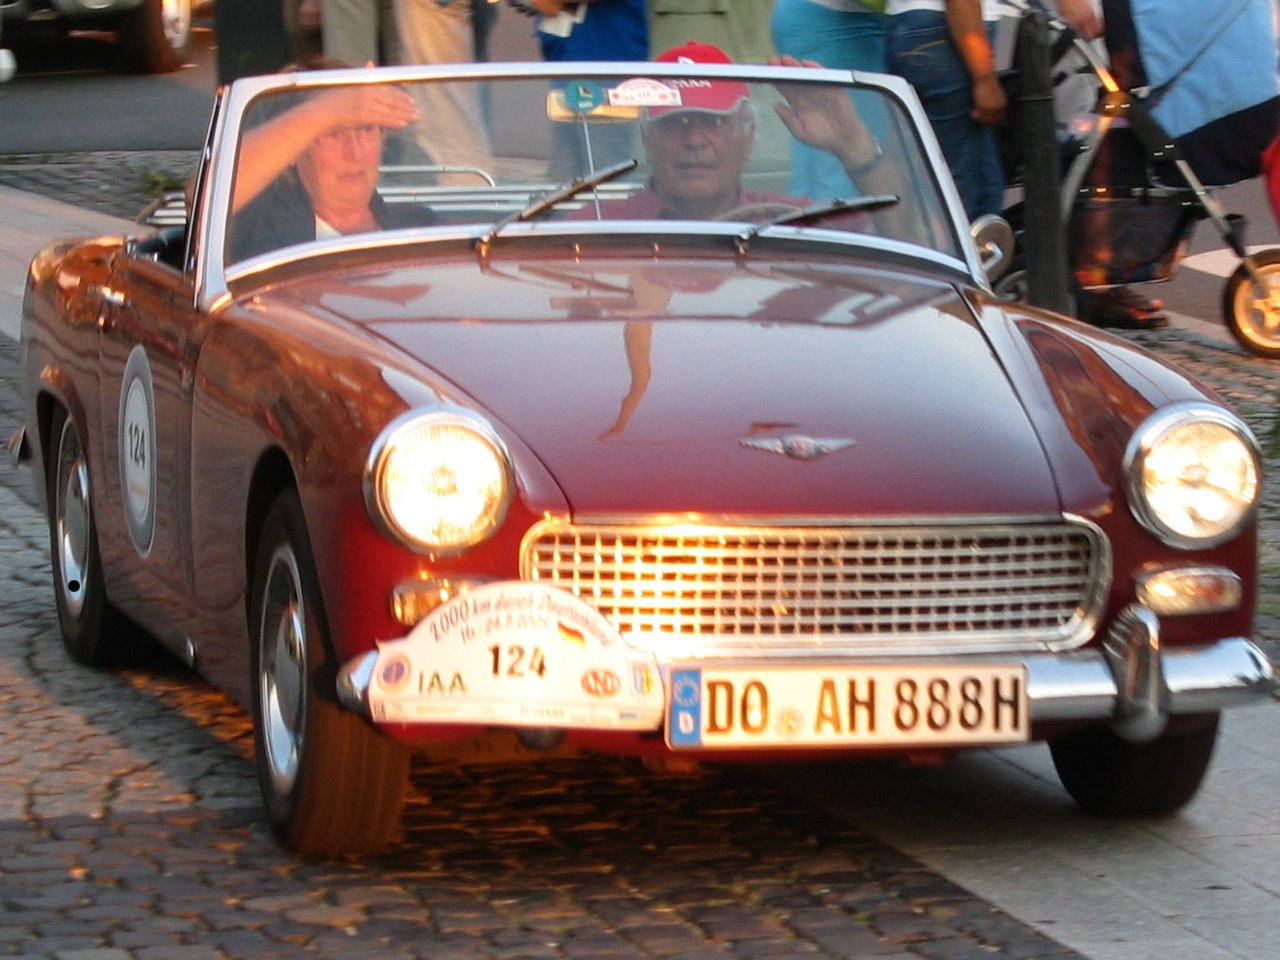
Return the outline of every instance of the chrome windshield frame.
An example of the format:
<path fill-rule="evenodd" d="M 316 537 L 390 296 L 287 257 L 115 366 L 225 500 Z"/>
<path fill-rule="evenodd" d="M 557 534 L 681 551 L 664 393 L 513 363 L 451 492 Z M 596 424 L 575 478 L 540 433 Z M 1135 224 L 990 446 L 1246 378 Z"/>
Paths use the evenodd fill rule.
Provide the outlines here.
<path fill-rule="evenodd" d="M 262 96 L 270 93 L 350 85 L 459 80 L 489 81 L 520 80 L 626 79 L 637 75 L 660 78 L 694 77 L 774 84 L 794 82 L 856 85 L 877 90 L 895 102 L 909 119 L 936 186 L 961 258 L 888 240 L 884 246 L 901 246 L 903 254 L 961 272 L 973 286 L 988 287 L 978 251 L 971 240 L 961 201 L 949 176 L 940 176 L 948 167 L 916 93 L 905 80 L 895 76 L 819 68 L 743 65 L 606 62 L 576 62 L 569 66 L 556 63 L 514 62 L 428 66 L 401 66 L 284 73 L 238 79 L 220 91 L 196 211 L 199 222 L 192 225 L 199 243 L 194 253 L 197 304 L 204 310 L 214 310 L 230 296 L 230 281 L 263 271 L 267 261 L 296 260 L 298 255 L 260 257 L 227 267 L 223 260 L 240 132 L 249 109 Z M 735 235 L 741 230 L 729 224 L 637 220 L 623 232 L 616 220 L 605 223 L 575 222 L 570 230 L 587 234 L 655 232 L 718 236 L 722 226 Z M 370 243 L 366 237 L 350 245 L 368 250 L 386 242 L 398 247 L 405 244 L 404 231 L 392 231 L 385 239 Z M 503 236 L 548 235 L 564 231 L 549 230 L 546 224 L 522 224 L 519 230 L 504 231 Z M 299 253 L 343 248 L 342 241 L 319 241 L 297 248 Z M 763 232 L 785 234 L 796 229 L 772 227 Z M 865 244 L 849 242 L 852 247 L 865 249 Z"/>

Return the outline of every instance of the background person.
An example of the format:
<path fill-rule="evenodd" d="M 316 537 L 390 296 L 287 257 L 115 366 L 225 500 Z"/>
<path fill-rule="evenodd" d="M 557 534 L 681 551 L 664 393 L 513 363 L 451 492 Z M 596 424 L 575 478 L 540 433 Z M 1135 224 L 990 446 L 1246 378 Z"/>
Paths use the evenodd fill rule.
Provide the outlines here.
<path fill-rule="evenodd" d="M 417 143 L 434 164 L 491 171 L 493 160 L 484 115 L 480 84 L 468 82 L 414 84 L 413 93 L 419 104 L 420 119 L 415 128 Z M 476 58 L 476 40 L 472 11 L 472 0 L 393 0 L 403 62 L 407 64 L 437 64 L 474 62 Z M 439 182 L 478 185 L 483 181 L 476 174 L 457 171 L 440 175 Z"/>
<path fill-rule="evenodd" d="M 769 19 L 773 0 L 724 0 L 718 4 L 698 0 L 648 0 L 650 46 L 654 60 L 662 52 L 690 41 L 694 41 L 714 46 L 724 51 L 737 63 L 765 63 L 775 52 L 769 32 Z"/>
<path fill-rule="evenodd" d="M 283 0 L 283 14 L 286 37 L 293 62 L 298 63 L 322 57 L 324 53 L 322 31 L 323 16 L 322 9 L 322 0 Z M 347 62 L 364 62 L 358 60 Z"/>
<path fill-rule="evenodd" d="M 1007 106 L 1006 95 L 997 75 L 989 23 L 994 23 L 998 16 L 994 0 L 887 0 L 889 19 L 886 47 L 888 69 L 912 84 L 921 100 L 943 152 L 970 220 L 986 214 L 999 214 L 1003 211 L 1005 176 L 994 127 L 1004 122 Z"/>
<path fill-rule="evenodd" d="M 322 46 L 324 55 L 353 64 L 393 65 L 402 62 L 398 27 L 396 22 L 394 0 L 302 0 L 302 2 L 321 3 L 321 15 Z"/>
<path fill-rule="evenodd" d="M 1207 185 L 1224 185 L 1254 178 L 1261 173 L 1261 157 L 1280 120 L 1280 81 L 1277 76 L 1275 10 L 1272 0 L 1165 0 L 1158 4 L 1145 0 L 1040 0 L 1083 36 L 1103 38 L 1111 71 L 1120 89 L 1137 93 L 1146 109 L 1174 142 L 1199 179 Z M 1084 290 L 1082 315 L 1097 326 L 1144 329 L 1165 326 L 1169 320 L 1159 299 L 1149 299 L 1128 285 Z M 1118 125 L 1103 143 L 1088 172 L 1086 182 L 1111 187 L 1146 187 L 1149 183 L 1140 146 L 1109 149 L 1111 137 L 1129 133 Z M 1192 21 L 1203 25 L 1203 29 L 1186 29 Z"/>
<path fill-rule="evenodd" d="M 878 72 L 886 72 L 885 39 L 888 19 L 883 14 L 884 0 L 776 0 L 770 20 L 771 35 L 778 52 L 801 61 L 813 61 L 829 68 Z M 788 187 L 793 192 L 817 198 L 847 197 L 853 194 L 852 184 L 834 156 L 796 141 L 792 145 L 792 171 Z"/>
<path fill-rule="evenodd" d="M 542 57 L 549 62 L 578 61 L 639 61 L 648 58 L 648 29 L 644 0 L 530 0 L 539 12 L 535 26 Z M 588 131 L 576 123 L 553 123 L 552 128 L 552 148 L 547 177 L 554 182 L 564 182 L 628 159 L 634 155 L 634 125 L 627 123 L 596 124 L 589 130 L 590 158 L 588 154 Z"/>

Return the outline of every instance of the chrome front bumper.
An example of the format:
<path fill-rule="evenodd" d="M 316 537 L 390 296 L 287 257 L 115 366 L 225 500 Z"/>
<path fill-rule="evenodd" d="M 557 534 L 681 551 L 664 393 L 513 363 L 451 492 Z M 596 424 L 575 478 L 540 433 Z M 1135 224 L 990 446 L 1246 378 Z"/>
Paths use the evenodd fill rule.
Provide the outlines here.
<path fill-rule="evenodd" d="M 1026 667 L 1029 714 L 1032 723 L 1085 720 L 1109 723 L 1120 737 L 1134 743 L 1148 742 L 1159 736 L 1171 716 L 1216 712 L 1225 708 L 1263 702 L 1280 692 L 1275 665 L 1257 645 L 1244 638 L 1227 638 L 1203 645 L 1162 649 L 1159 618 L 1149 609 L 1135 602 L 1120 614 L 1101 647 L 1058 653 L 1035 653 L 1009 659 Z M 370 717 L 369 696 L 378 654 L 371 651 L 348 662 L 338 671 L 338 698 L 349 710 Z"/>
<path fill-rule="evenodd" d="M 1120 614 L 1100 650 L 1093 649 L 1072 654 L 1049 654 L 1028 656 L 1028 694 L 1032 721 L 1091 719 L 1109 720 L 1118 734 L 1133 743 L 1149 742 L 1160 734 L 1170 716 L 1210 712 L 1275 697 L 1278 689 L 1276 667 L 1259 647 L 1245 638 L 1228 638 L 1203 646 L 1162 649 L 1158 617 L 1145 607 L 1133 603 Z"/>

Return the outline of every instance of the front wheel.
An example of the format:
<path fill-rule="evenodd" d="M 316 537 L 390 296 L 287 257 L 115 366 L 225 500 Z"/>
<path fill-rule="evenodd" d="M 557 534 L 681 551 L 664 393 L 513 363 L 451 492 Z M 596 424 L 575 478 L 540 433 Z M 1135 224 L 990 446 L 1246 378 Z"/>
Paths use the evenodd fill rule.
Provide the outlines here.
<path fill-rule="evenodd" d="M 329 642 L 318 581 L 299 500 L 292 490 L 278 497 L 267 516 L 254 570 L 251 615 L 254 738 L 259 784 L 274 831 L 286 848 L 302 856 L 328 857 L 377 853 L 389 844 L 400 822 L 410 765 L 406 748 L 338 705 L 333 683 L 336 669 Z"/>
<path fill-rule="evenodd" d="M 1219 713 L 1179 719 L 1179 726 L 1144 744 L 1127 743 L 1108 727 L 1089 728 L 1049 741 L 1050 752 L 1062 785 L 1084 810 L 1102 816 L 1156 816 L 1172 814 L 1190 801 L 1201 785 L 1211 759 L 1219 722 Z"/>
<path fill-rule="evenodd" d="M 1256 355 L 1271 359 L 1280 359 L 1280 250 L 1272 249 L 1253 254 L 1250 258 L 1262 284 L 1257 286 L 1242 263 L 1228 279 L 1223 292 L 1222 307 L 1224 320 L 1232 334 L 1242 347 Z"/>
<path fill-rule="evenodd" d="M 193 27 L 192 0 L 144 0 L 141 4 L 123 15 L 116 28 L 121 50 L 127 67 L 135 72 L 152 73 L 172 72 L 180 68 L 188 61 Z"/>

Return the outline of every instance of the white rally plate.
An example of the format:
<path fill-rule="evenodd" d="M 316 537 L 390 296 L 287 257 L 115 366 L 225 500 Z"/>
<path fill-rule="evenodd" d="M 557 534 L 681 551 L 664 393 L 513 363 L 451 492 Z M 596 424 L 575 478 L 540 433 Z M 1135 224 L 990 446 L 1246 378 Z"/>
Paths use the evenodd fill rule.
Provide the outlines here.
<path fill-rule="evenodd" d="M 816 748 L 968 746 L 1024 742 L 1029 736 L 1026 671 L 1020 664 L 923 664 L 849 667 L 680 666 L 670 671 L 666 742 L 673 750 Z"/>
<path fill-rule="evenodd" d="M 503 726 L 633 730 L 658 730 L 663 717 L 663 690 L 655 659 L 649 653 L 632 649 L 597 611 L 568 592 L 540 584 L 514 581 L 486 585 L 455 598 L 431 612 L 403 639 L 380 644 L 369 690 L 369 708 L 374 721 L 414 723 L 470 723 Z"/>

